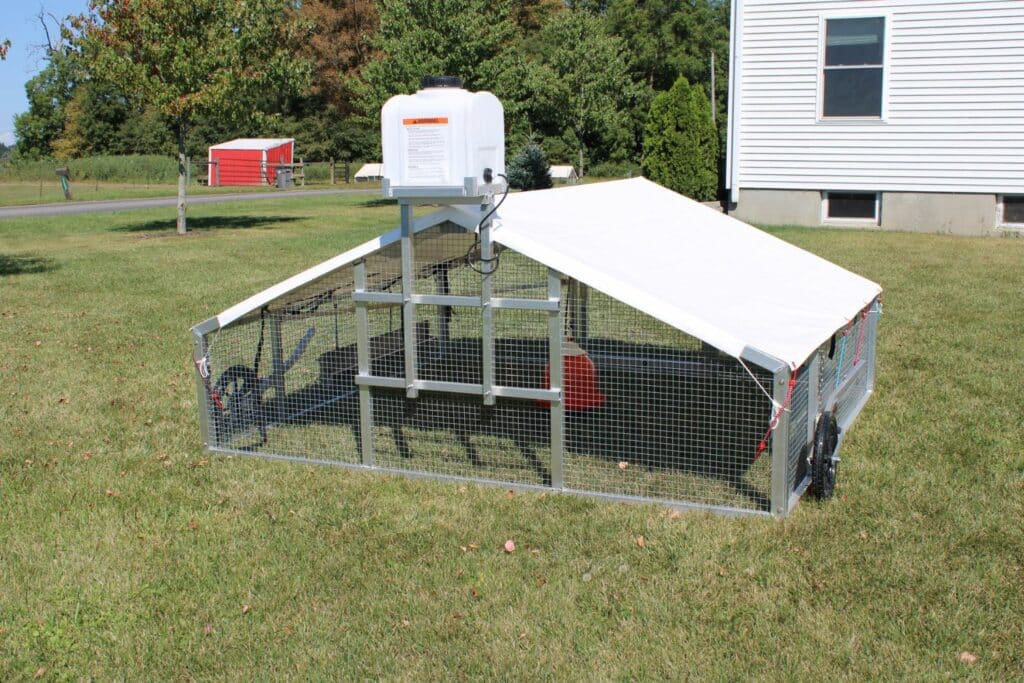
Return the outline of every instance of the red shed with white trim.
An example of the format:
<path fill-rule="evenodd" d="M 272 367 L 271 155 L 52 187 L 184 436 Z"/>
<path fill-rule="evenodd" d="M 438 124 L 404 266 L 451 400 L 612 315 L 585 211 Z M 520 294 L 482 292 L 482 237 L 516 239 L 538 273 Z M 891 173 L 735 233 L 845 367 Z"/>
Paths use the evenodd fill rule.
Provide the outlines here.
<path fill-rule="evenodd" d="M 294 139 L 288 138 L 265 139 L 261 138 L 241 138 L 209 147 L 209 186 L 250 186 L 267 184 L 272 185 L 276 182 L 276 169 L 279 164 L 293 164 Z"/>

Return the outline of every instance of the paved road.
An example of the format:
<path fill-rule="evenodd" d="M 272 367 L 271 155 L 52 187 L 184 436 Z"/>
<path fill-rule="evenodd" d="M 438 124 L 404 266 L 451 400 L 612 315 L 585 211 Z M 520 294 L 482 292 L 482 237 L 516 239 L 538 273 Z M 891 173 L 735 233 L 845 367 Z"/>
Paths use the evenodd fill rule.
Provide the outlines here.
<path fill-rule="evenodd" d="M 176 206 L 177 197 L 72 202 L 49 204 L 0 207 L 0 219 L 6 218 L 54 216 L 101 212 L 111 212 Z M 328 195 L 361 194 L 380 194 L 380 188 L 370 189 L 342 189 L 292 190 L 285 192 L 259 192 L 189 196 L 188 201 L 189 206 L 235 201 L 275 200 Z"/>

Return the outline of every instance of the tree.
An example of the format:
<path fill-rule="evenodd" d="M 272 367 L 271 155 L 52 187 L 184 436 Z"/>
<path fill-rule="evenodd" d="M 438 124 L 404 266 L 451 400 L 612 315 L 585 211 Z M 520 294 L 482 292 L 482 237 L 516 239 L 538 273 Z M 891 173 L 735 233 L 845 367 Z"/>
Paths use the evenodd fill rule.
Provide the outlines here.
<path fill-rule="evenodd" d="M 9 39 L 5 39 L 0 42 L 0 61 L 5 60 L 8 52 L 11 46 L 11 42 Z"/>
<path fill-rule="evenodd" d="M 139 107 L 152 106 L 168 121 L 176 140 L 179 165 L 177 233 L 186 233 L 186 145 L 189 129 L 199 116 L 216 116 L 228 121 L 238 121 L 253 116 L 252 103 L 269 92 L 295 93 L 309 82 L 309 66 L 293 57 L 290 42 L 294 25 L 284 19 L 291 3 L 284 0 L 250 0 L 246 2 L 224 2 L 220 0 L 148 0 L 144 2 L 125 2 L 121 0 L 94 0 L 91 13 L 77 17 L 72 26 L 80 31 L 77 41 L 89 66 L 90 78 L 129 93 Z"/>
<path fill-rule="evenodd" d="M 27 111 L 16 116 L 14 120 L 15 133 L 18 140 L 18 156 L 24 158 L 42 158 L 53 154 L 52 144 L 63 134 L 66 115 L 65 110 L 83 73 L 74 54 L 66 51 L 51 51 L 46 66 L 26 83 L 25 88 L 29 107 Z"/>
<path fill-rule="evenodd" d="M 582 11 L 560 12 L 552 18 L 539 35 L 527 75 L 527 86 L 531 93 L 526 107 L 535 131 L 546 137 L 560 137 L 563 148 L 591 161 L 624 160 L 636 153 L 637 132 L 643 122 L 632 113 L 639 106 L 646 112 L 644 93 L 631 78 L 628 71 L 624 44 L 621 40 L 608 34 L 602 21 Z M 551 151 L 550 139 L 543 145 Z"/>
<path fill-rule="evenodd" d="M 362 69 L 359 81 L 353 85 L 358 91 L 361 110 L 370 121 L 377 122 L 381 106 L 392 94 L 416 92 L 424 75 L 460 76 L 469 90 L 492 90 L 504 102 L 502 85 L 513 79 L 504 77 L 514 61 L 507 57 L 509 48 L 518 42 L 519 30 L 512 16 L 513 1 L 509 0 L 380 0 L 380 29 L 372 43 L 379 55 Z"/>
<path fill-rule="evenodd" d="M 546 156 L 540 146 L 535 143 L 528 143 L 511 160 L 508 165 L 508 182 L 511 187 L 524 190 L 546 189 L 551 188 L 553 184 L 550 172 L 550 167 Z"/>
<path fill-rule="evenodd" d="M 648 178 L 682 194 L 698 200 L 714 200 L 717 194 L 718 184 L 717 162 L 718 156 L 718 137 L 710 116 L 710 103 L 700 86 L 691 87 L 685 78 L 680 77 L 669 91 L 659 94 L 654 98 L 645 128 L 643 169 Z"/>

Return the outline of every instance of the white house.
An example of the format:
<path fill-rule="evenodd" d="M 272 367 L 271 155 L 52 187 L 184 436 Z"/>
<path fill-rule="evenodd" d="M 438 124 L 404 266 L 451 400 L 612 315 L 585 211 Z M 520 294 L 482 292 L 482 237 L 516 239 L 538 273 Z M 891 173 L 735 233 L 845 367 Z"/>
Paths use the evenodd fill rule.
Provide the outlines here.
<path fill-rule="evenodd" d="M 880 226 L 889 229 L 985 234 L 1024 226 L 1024 0 L 732 0 L 729 124 L 726 177 L 732 213 L 745 220 L 771 224 Z"/>

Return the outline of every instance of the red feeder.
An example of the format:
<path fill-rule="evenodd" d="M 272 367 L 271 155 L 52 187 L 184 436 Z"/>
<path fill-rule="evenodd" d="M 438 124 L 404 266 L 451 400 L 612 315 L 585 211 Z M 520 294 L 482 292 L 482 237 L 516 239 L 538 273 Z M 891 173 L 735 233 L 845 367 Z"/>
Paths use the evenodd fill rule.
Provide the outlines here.
<path fill-rule="evenodd" d="M 603 407 L 606 396 L 599 391 L 596 367 L 584 350 L 572 341 L 566 341 L 563 345 L 563 392 L 565 409 L 572 411 L 585 411 Z M 544 386 L 550 386 L 550 364 L 544 371 Z M 544 407 L 550 407 L 550 401 L 537 401 Z"/>

